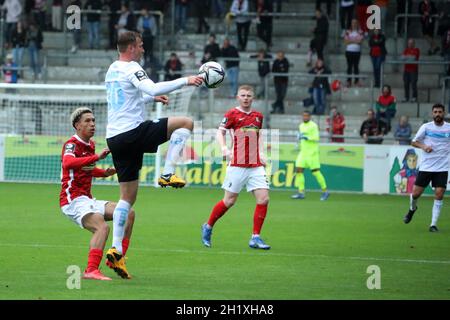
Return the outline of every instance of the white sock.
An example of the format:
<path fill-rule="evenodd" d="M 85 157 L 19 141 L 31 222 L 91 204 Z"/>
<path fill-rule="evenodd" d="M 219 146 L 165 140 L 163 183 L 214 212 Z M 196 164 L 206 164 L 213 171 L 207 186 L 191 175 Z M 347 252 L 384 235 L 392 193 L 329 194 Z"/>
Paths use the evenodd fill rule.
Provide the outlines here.
<path fill-rule="evenodd" d="M 187 140 L 191 136 L 191 131 L 185 128 L 179 128 L 174 131 L 171 135 L 164 168 L 163 175 L 169 174 L 173 174 L 175 172 L 175 168 L 178 161 L 181 158 L 184 147 Z"/>
<path fill-rule="evenodd" d="M 261 237 L 260 236 L 259 234 L 252 234 L 252 239 L 257 238 Z"/>
<path fill-rule="evenodd" d="M 122 241 L 124 236 L 125 226 L 127 219 L 131 206 L 129 203 L 123 200 L 119 200 L 114 211 L 113 216 L 113 239 L 112 246 L 116 248 L 119 253 L 122 254 Z"/>
<path fill-rule="evenodd" d="M 434 202 L 432 212 L 432 219 L 431 226 L 436 226 L 440 213 L 443 204 L 443 200 L 434 200 Z"/>
<path fill-rule="evenodd" d="M 417 199 L 413 199 L 413 195 L 411 193 L 410 195 L 410 210 L 416 210 L 417 208 Z"/>

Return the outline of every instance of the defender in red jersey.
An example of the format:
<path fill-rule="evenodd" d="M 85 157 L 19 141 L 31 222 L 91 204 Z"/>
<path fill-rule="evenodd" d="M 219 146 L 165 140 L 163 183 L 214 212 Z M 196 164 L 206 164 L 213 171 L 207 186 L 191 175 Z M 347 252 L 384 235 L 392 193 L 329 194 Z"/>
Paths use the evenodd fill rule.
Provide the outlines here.
<path fill-rule="evenodd" d="M 109 150 L 105 148 L 101 153 L 95 155 L 95 143 L 91 139 L 95 133 L 95 118 L 90 108 L 78 108 L 71 114 L 71 122 L 77 133 L 64 144 L 61 157 L 62 161 L 62 167 L 60 201 L 60 206 L 63 213 L 82 228 L 89 230 L 93 233 L 90 243 L 90 247 L 88 259 L 88 265 L 83 275 L 83 279 L 112 280 L 100 272 L 98 268 L 102 258 L 104 248 L 109 232 L 109 226 L 104 222 L 113 220 L 113 213 L 117 203 L 107 201 L 97 200 L 91 196 L 92 177 L 107 177 L 116 174 L 115 168 L 109 168 L 105 170 L 95 167 L 95 162 L 104 158 L 109 154 Z M 124 248 L 128 248 L 134 221 L 134 214 L 132 210 L 128 216 L 124 240 L 122 244 Z M 106 261 L 108 266 L 113 266 Z"/>
<path fill-rule="evenodd" d="M 230 160 L 228 165 L 224 182 L 222 187 L 225 191 L 225 195 L 223 199 L 216 204 L 212 211 L 208 221 L 202 225 L 202 243 L 207 247 L 211 247 L 211 241 L 212 229 L 215 223 L 230 207 L 234 205 L 242 188 L 245 186 L 248 192 L 252 192 L 256 199 L 256 207 L 254 213 L 253 233 L 249 243 L 250 248 L 269 250 L 270 246 L 263 241 L 260 236 L 260 232 L 266 216 L 269 199 L 269 185 L 264 168 L 265 162 L 262 150 L 263 143 L 261 132 L 263 121 L 263 115 L 259 112 L 251 109 L 254 95 L 254 90 L 252 86 L 244 85 L 239 88 L 237 98 L 239 105 L 226 113 L 217 133 L 217 139 L 222 149 L 224 157 Z M 226 133 L 228 129 L 232 138 L 233 143 L 232 151 L 229 150 L 226 144 Z"/>

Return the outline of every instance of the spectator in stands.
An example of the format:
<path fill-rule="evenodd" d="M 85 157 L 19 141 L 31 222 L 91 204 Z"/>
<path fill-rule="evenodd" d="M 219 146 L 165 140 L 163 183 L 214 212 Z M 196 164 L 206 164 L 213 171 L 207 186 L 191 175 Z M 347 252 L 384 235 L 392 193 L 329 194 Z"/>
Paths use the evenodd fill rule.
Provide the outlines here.
<path fill-rule="evenodd" d="M 272 55 L 268 54 L 265 49 L 260 49 L 257 55 L 253 55 L 249 57 L 252 58 L 257 58 L 258 62 L 258 73 L 260 80 L 260 88 L 258 92 L 256 98 L 260 98 L 264 97 L 265 93 L 265 78 L 270 71 L 270 64 L 269 59 L 272 59 Z"/>
<path fill-rule="evenodd" d="M 374 85 L 376 88 L 380 88 L 381 76 L 381 68 L 382 64 L 385 60 L 387 52 L 385 45 L 386 39 L 384 35 L 380 29 L 375 29 L 372 33 L 369 39 L 370 55 L 372 62 L 373 66 L 374 80 Z"/>
<path fill-rule="evenodd" d="M 375 117 L 374 111 L 370 108 L 367 113 L 367 118 L 362 124 L 360 130 L 360 136 L 364 139 L 365 143 L 370 144 L 381 144 L 383 141 L 383 137 L 386 133 L 386 126 L 384 122 L 378 121 Z"/>
<path fill-rule="evenodd" d="M 209 4 L 210 6 L 209 0 L 193 0 L 198 20 L 197 30 L 197 34 L 202 34 L 204 29 L 206 33 L 208 33 L 210 29 L 210 27 L 206 20 L 206 16 L 208 16 L 210 8 Z"/>
<path fill-rule="evenodd" d="M 186 28 L 187 13 L 189 2 L 189 0 L 176 0 L 175 3 L 175 25 L 179 34 L 183 34 L 185 32 Z"/>
<path fill-rule="evenodd" d="M 239 51 L 245 51 L 246 49 L 248 38 L 249 30 L 251 22 L 251 16 L 240 16 L 240 14 L 249 14 L 249 9 L 248 0 L 233 0 L 232 7 L 231 5 L 230 12 L 234 15 L 236 15 L 235 19 L 237 28 L 238 39 L 239 45 Z"/>
<path fill-rule="evenodd" d="M 183 67 L 183 65 L 178 57 L 176 53 L 171 53 L 170 58 L 166 63 L 164 68 L 165 72 L 165 77 L 164 81 L 169 81 L 177 79 L 181 77 L 181 71 Z"/>
<path fill-rule="evenodd" d="M 317 59 L 315 66 L 308 72 L 311 74 L 317 75 L 313 80 L 311 85 L 314 104 L 313 114 L 318 115 L 323 115 L 325 111 L 326 107 L 326 95 L 331 94 L 330 85 L 327 77 L 320 77 L 323 75 L 327 75 L 331 74 L 331 70 L 326 66 L 324 64 L 323 60 Z"/>
<path fill-rule="evenodd" d="M 41 77 L 40 51 L 42 48 L 43 37 L 42 32 L 37 24 L 31 23 L 27 31 L 28 51 L 29 49 L 30 64 L 33 71 L 34 77 L 40 79 Z"/>
<path fill-rule="evenodd" d="M 53 0 L 52 3 L 52 29 L 55 31 L 61 31 L 62 29 L 62 10 L 63 0 Z"/>
<path fill-rule="evenodd" d="M 22 6 L 19 0 L 5 0 L 1 7 L 2 10 L 6 10 L 6 24 L 4 33 L 5 39 L 5 45 L 7 49 L 11 47 L 11 38 L 13 30 L 16 29 L 17 24 L 20 18 L 22 11 Z"/>
<path fill-rule="evenodd" d="M 231 45 L 229 38 L 225 38 L 223 44 L 221 51 L 221 55 L 225 60 L 225 66 L 227 78 L 229 79 L 230 85 L 230 98 L 235 98 L 237 95 L 238 86 L 239 68 L 239 61 L 235 59 L 239 59 L 239 55 L 238 51 L 235 46 Z M 228 57 L 235 60 L 227 60 Z"/>
<path fill-rule="evenodd" d="M 408 121 L 408 117 L 406 116 L 401 116 L 397 125 L 395 129 L 394 136 L 397 140 L 400 145 L 410 145 L 411 143 L 411 137 L 412 131 L 411 126 Z"/>
<path fill-rule="evenodd" d="M 271 113 L 279 113 L 284 114 L 284 99 L 286 95 L 287 91 L 288 83 L 288 76 L 281 76 L 277 75 L 279 76 L 274 76 L 274 83 L 276 94 L 276 101 L 272 105 L 272 109 Z M 278 51 L 276 57 L 276 58 L 272 66 L 272 73 L 289 73 L 289 62 L 285 55 L 283 51 Z"/>
<path fill-rule="evenodd" d="M 326 3 L 326 12 L 328 17 L 330 16 L 331 12 L 331 8 L 332 0 L 316 0 L 316 10 L 318 9 L 322 11 L 321 8 L 322 1 Z"/>
<path fill-rule="evenodd" d="M 359 24 L 360 27 L 363 32 L 364 36 L 368 36 L 367 18 L 368 18 L 367 8 L 371 5 L 373 4 L 373 0 L 356 0 L 356 14 Z"/>
<path fill-rule="evenodd" d="M 216 38 L 215 34 L 211 33 L 209 36 L 208 44 L 204 47 L 204 55 L 202 60 L 202 64 L 203 63 L 210 61 L 217 61 L 217 58 L 221 56 L 221 50 L 219 46 L 216 42 Z"/>
<path fill-rule="evenodd" d="M 374 3 L 376 5 L 380 8 L 381 28 L 383 30 L 387 30 L 386 20 L 389 3 L 389 0 L 375 0 Z"/>
<path fill-rule="evenodd" d="M 445 0 L 445 2 L 443 2 L 439 5 L 438 10 L 438 16 L 439 14 L 438 22 L 438 26 L 437 35 L 441 37 L 443 37 L 444 33 L 450 28 L 450 0 Z"/>
<path fill-rule="evenodd" d="M 144 52 L 144 57 L 145 61 L 153 59 L 153 48 L 154 38 L 157 33 L 157 29 L 156 20 L 153 15 L 150 14 L 147 7 L 143 7 L 141 10 L 141 14 L 137 21 L 137 30 L 141 33 L 143 42 Z"/>
<path fill-rule="evenodd" d="M 13 59 L 14 63 L 16 64 L 18 68 L 22 68 L 22 64 L 24 49 L 26 48 L 27 44 L 27 32 L 22 21 L 19 20 L 16 27 L 12 32 L 11 39 Z M 19 70 L 19 75 L 23 75 L 23 71 Z"/>
<path fill-rule="evenodd" d="M 326 120 L 327 126 L 326 130 L 330 133 L 331 137 L 331 142 L 342 143 L 346 142 L 344 141 L 346 140 L 342 137 L 334 137 L 332 136 L 339 135 L 341 136 L 344 135 L 344 130 L 346 125 L 345 122 L 345 118 L 341 113 L 337 111 L 337 107 L 336 106 L 332 106 L 330 110 L 330 114 L 328 118 Z"/>
<path fill-rule="evenodd" d="M 341 34 L 342 39 L 345 35 L 346 30 L 350 29 L 351 25 L 351 21 L 353 20 L 354 14 L 354 1 L 352 0 L 339 0 L 340 2 L 340 12 Z"/>
<path fill-rule="evenodd" d="M 396 14 L 410 14 L 412 11 L 412 0 L 397 0 L 397 7 Z M 405 23 L 405 18 L 401 17 L 402 18 L 398 18 L 397 33 L 398 35 L 402 35 L 404 31 Z M 411 19 L 407 19 L 407 23 L 408 29 Z"/>
<path fill-rule="evenodd" d="M 449 28 L 446 30 L 444 32 L 442 36 L 442 55 L 444 59 L 444 61 L 449 62 L 450 62 L 450 25 Z M 444 73 L 446 76 L 450 76 L 450 64 L 446 64 L 448 65 L 444 65 Z"/>
<path fill-rule="evenodd" d="M 419 7 L 418 11 L 421 16 L 420 20 L 422 27 L 422 32 L 430 47 L 427 54 L 431 55 L 435 54 L 441 49 L 437 45 L 434 39 L 435 20 L 437 20 L 432 16 L 437 14 L 437 10 L 435 5 L 433 1 L 429 0 L 424 0 L 419 3 Z"/>
<path fill-rule="evenodd" d="M 47 1 L 45 0 L 34 0 L 33 15 L 34 21 L 38 26 L 41 31 L 47 30 L 46 29 L 46 5 Z M 81 9 L 81 5 L 80 3 L 80 7 Z"/>
<path fill-rule="evenodd" d="M 127 2 L 123 2 L 121 8 L 121 13 L 119 17 L 116 25 L 115 28 L 117 31 L 117 37 L 118 37 L 123 33 L 127 31 L 134 31 L 135 29 L 135 18 L 133 14 L 129 9 L 129 5 Z"/>
<path fill-rule="evenodd" d="M 376 119 L 384 121 L 386 124 L 387 133 L 391 130 L 391 119 L 395 117 L 396 111 L 396 99 L 394 95 L 392 95 L 392 91 L 390 85 L 383 85 L 382 92 L 376 102 Z"/>
<path fill-rule="evenodd" d="M 320 8 L 315 10 L 316 26 L 313 30 L 314 36 L 310 43 L 310 48 L 308 54 L 307 66 L 311 66 L 312 55 L 315 51 L 317 54 L 317 58 L 323 61 L 324 59 L 323 53 L 327 40 L 328 36 L 329 24 L 328 19 L 322 12 Z"/>
<path fill-rule="evenodd" d="M 274 10 L 278 13 L 281 13 L 282 11 L 282 4 L 283 0 L 274 0 L 274 2 L 276 6 L 276 10 Z"/>
<path fill-rule="evenodd" d="M 347 73 L 349 77 L 352 73 L 358 76 L 359 72 L 359 65 L 361 54 L 361 44 L 364 38 L 363 32 L 359 27 L 358 19 L 353 19 L 351 25 L 351 29 L 347 30 L 344 37 L 344 42 L 346 46 L 345 54 L 347 62 Z M 351 88 L 352 82 L 352 78 L 350 77 L 347 79 L 347 86 Z M 354 84 L 359 86 L 359 78 L 355 76 L 354 80 Z"/>
<path fill-rule="evenodd" d="M 117 12 L 120 10 L 121 6 L 121 0 L 105 0 L 108 7 L 109 13 L 108 21 L 109 43 L 109 48 L 112 49 L 117 49 L 116 45 L 117 43 L 117 31 L 115 26 L 117 25 L 118 21 L 119 15 Z"/>
<path fill-rule="evenodd" d="M 13 60 L 13 55 L 9 53 L 6 56 L 5 64 L 3 66 L 3 70 L 4 82 L 7 83 L 17 83 L 18 79 L 18 72 L 16 63 Z M 8 90 L 7 88 L 7 93 L 13 93 L 15 92 L 14 88 L 13 90 Z"/>
<path fill-rule="evenodd" d="M 264 15 L 273 13 L 273 4 L 272 0 L 258 0 L 257 5 L 257 34 L 260 39 L 265 42 L 267 51 L 270 50 L 272 46 L 272 38 L 273 20 L 273 16 L 268 16 Z"/>
<path fill-rule="evenodd" d="M 405 96 L 404 100 L 401 102 L 408 102 L 410 97 L 410 86 L 412 89 L 412 97 L 411 102 L 417 102 L 417 93 L 418 71 L 418 64 L 411 64 L 405 63 L 404 68 L 404 72 L 403 76 Z M 401 57 L 402 60 L 411 61 L 418 61 L 420 57 L 420 52 L 419 48 L 416 48 L 414 39 L 408 39 L 408 44 Z"/>
<path fill-rule="evenodd" d="M 87 13 L 88 36 L 89 42 L 89 49 L 93 49 L 99 45 L 100 41 L 99 35 L 100 21 L 101 16 L 100 13 Z M 87 0 L 84 7 L 85 10 L 92 10 L 101 11 L 103 5 L 101 0 Z"/>
<path fill-rule="evenodd" d="M 81 43 L 81 29 L 74 28 L 69 31 L 72 32 L 72 39 L 73 43 L 72 44 L 71 53 L 76 53 Z M 69 7 L 72 6 L 77 6 L 81 8 L 82 4 L 81 5 L 81 0 L 71 0 L 70 4 L 69 2 Z"/>
<path fill-rule="evenodd" d="M 217 18 L 222 18 L 223 15 L 225 11 L 225 7 L 223 1 L 221 0 L 212 0 L 212 6 L 213 16 Z"/>

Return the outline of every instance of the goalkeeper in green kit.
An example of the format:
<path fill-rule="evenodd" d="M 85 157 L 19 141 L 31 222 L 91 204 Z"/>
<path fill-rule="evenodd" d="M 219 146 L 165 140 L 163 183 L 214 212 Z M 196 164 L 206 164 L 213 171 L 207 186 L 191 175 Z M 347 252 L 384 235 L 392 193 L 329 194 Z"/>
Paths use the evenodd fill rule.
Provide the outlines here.
<path fill-rule="evenodd" d="M 318 126 L 315 122 L 311 121 L 311 113 L 308 111 L 303 111 L 303 122 L 299 126 L 299 130 L 300 152 L 296 160 L 295 167 L 296 165 L 296 173 L 295 184 L 299 189 L 298 193 L 291 196 L 292 199 L 305 199 L 305 186 L 304 169 L 309 168 L 312 172 L 312 174 L 316 179 L 319 185 L 322 190 L 322 194 L 320 200 L 324 201 L 328 199 L 329 193 L 327 190 L 326 182 L 324 177 L 320 171 L 319 148 L 319 143 L 320 139 Z"/>

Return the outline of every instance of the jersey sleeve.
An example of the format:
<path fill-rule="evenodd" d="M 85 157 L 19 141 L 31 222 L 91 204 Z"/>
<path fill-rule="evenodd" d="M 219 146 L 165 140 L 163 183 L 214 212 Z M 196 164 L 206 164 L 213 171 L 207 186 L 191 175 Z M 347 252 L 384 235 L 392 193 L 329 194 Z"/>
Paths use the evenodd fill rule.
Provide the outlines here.
<path fill-rule="evenodd" d="M 142 92 L 150 96 L 156 96 L 166 94 L 171 92 L 184 86 L 188 84 L 187 78 L 181 78 L 171 81 L 167 81 L 155 83 L 150 79 L 146 73 L 138 63 L 132 63 L 127 75 L 127 79 L 137 88 Z"/>
<path fill-rule="evenodd" d="M 318 142 L 320 139 L 319 129 L 317 125 L 315 125 L 311 127 L 308 133 L 308 138 L 311 142 L 312 141 Z"/>
<path fill-rule="evenodd" d="M 95 177 L 105 177 L 106 170 L 96 167 L 94 167 L 94 169 L 92 171 L 92 176 Z"/>
<path fill-rule="evenodd" d="M 65 155 L 75 157 L 75 152 L 76 144 L 71 142 L 66 142 L 68 143 L 64 144 L 63 151 L 63 157 L 67 156 Z"/>
<path fill-rule="evenodd" d="M 419 141 L 417 142 L 422 142 L 424 140 L 425 136 L 425 125 L 422 125 L 419 129 L 412 141 L 414 142 Z"/>
<path fill-rule="evenodd" d="M 232 112 L 231 111 L 227 111 L 229 112 L 225 113 L 224 117 L 221 122 L 219 126 L 219 129 L 223 129 L 224 130 L 232 128 L 234 123 L 234 117 Z"/>

